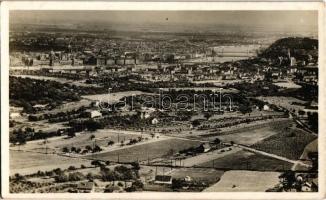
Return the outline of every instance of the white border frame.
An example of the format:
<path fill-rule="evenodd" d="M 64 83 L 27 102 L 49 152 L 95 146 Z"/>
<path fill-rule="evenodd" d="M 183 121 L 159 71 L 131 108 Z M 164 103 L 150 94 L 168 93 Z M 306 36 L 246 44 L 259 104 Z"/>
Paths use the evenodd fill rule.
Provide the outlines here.
<path fill-rule="evenodd" d="M 323 78 L 326 74 L 324 63 L 324 49 L 325 37 L 324 33 L 325 25 L 325 4 L 322 2 L 96 2 L 74 1 L 69 2 L 57 1 L 6 1 L 1 3 L 1 103 L 1 185 L 2 197 L 7 198 L 26 198 L 30 199 L 41 198 L 69 199 L 74 198 L 78 198 L 86 199 L 93 198 L 102 199 L 106 198 L 115 199 L 211 199 L 309 199 L 321 199 L 325 198 L 326 175 L 324 166 L 326 166 L 325 157 L 326 135 L 321 131 L 326 130 L 326 125 L 322 123 L 326 121 L 326 94 L 326 82 Z M 319 66 L 319 133 L 320 131 L 318 144 L 319 148 L 319 193 L 275 193 L 253 192 L 218 192 L 196 193 L 160 193 L 156 192 L 136 193 L 106 193 L 72 194 L 68 193 L 34 194 L 9 194 L 9 131 L 9 44 L 8 40 L 9 36 L 9 10 L 208 10 L 272 10 L 314 10 L 318 11 Z"/>

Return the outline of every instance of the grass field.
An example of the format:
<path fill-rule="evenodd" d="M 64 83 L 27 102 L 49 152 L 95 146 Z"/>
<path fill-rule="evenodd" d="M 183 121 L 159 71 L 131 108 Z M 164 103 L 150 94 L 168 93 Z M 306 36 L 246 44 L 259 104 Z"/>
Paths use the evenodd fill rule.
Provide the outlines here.
<path fill-rule="evenodd" d="M 218 138 L 224 142 L 228 142 L 232 141 L 239 144 L 248 145 L 252 145 L 270 137 L 281 132 L 284 128 L 290 126 L 291 122 L 292 121 L 281 119 L 283 120 L 276 121 L 274 122 L 272 121 L 268 123 L 254 125 L 251 127 L 242 128 L 217 135 L 211 135 L 203 136 L 200 138 L 208 140 L 213 140 L 217 137 Z"/>
<path fill-rule="evenodd" d="M 284 170 L 291 169 L 291 168 L 293 164 L 265 156 L 242 150 L 235 153 L 207 162 L 200 164 L 199 166 L 205 167 L 209 167 L 222 168 L 236 170 L 248 170 L 263 171 Z"/>
<path fill-rule="evenodd" d="M 107 147 L 108 141 L 113 141 L 116 143 L 120 142 L 124 140 L 126 144 L 130 139 L 136 139 L 142 135 L 135 132 L 131 133 L 127 132 L 112 130 L 105 129 L 101 129 L 94 132 L 89 132 L 80 134 L 73 138 L 61 137 L 49 139 L 46 145 L 45 145 L 43 140 L 36 141 L 30 142 L 20 147 L 22 149 L 37 152 L 45 153 L 46 146 L 50 152 L 54 151 L 61 152 L 64 146 L 70 148 L 73 146 L 77 148 L 84 148 L 88 145 L 92 146 L 96 139 L 96 144 L 102 147 Z M 90 138 L 91 134 L 95 136 L 95 139 L 91 140 Z M 150 138 L 150 136 L 144 134 L 143 137 L 147 137 Z M 12 147 L 16 149 L 19 147 Z"/>
<path fill-rule="evenodd" d="M 197 146 L 201 144 L 201 142 L 193 141 L 189 141 L 178 139 L 168 139 L 159 141 L 156 142 L 148 143 L 118 150 L 92 155 L 86 156 L 86 157 L 95 159 L 106 160 L 117 161 L 119 156 L 119 161 L 122 162 L 143 161 L 148 159 L 152 159 L 161 157 L 167 154 L 171 149 L 175 152 L 194 146 Z"/>
<path fill-rule="evenodd" d="M 85 160 L 76 158 L 65 157 L 59 156 L 52 154 L 43 154 L 31 152 L 15 151 L 10 150 L 9 154 L 10 158 L 10 174 L 12 175 L 16 173 L 25 174 L 29 174 L 37 172 L 39 170 L 52 170 L 59 167 L 63 169 L 67 168 L 70 166 L 80 167 L 81 164 L 84 164 L 86 166 L 90 166 L 90 161 Z"/>
<path fill-rule="evenodd" d="M 216 183 L 221 177 L 224 173 L 224 171 L 220 170 L 211 169 L 193 168 L 183 168 L 179 169 L 176 169 L 172 171 L 169 175 L 171 175 L 173 179 L 174 178 L 179 179 L 183 179 L 187 176 L 191 177 L 194 181 L 202 181 L 206 182 L 210 184 Z"/>
<path fill-rule="evenodd" d="M 305 148 L 307 144 L 316 139 L 317 137 L 300 129 L 296 128 L 289 128 L 291 129 L 284 130 L 279 133 L 251 146 L 253 148 L 278 155 L 281 156 L 294 160 L 299 159 Z"/>
<path fill-rule="evenodd" d="M 279 183 L 279 178 L 280 172 L 266 172 L 248 171 L 234 170 L 232 171 L 228 171 L 223 174 L 220 181 L 208 188 L 203 191 L 206 192 L 264 192 L 268 189 L 273 187 Z"/>

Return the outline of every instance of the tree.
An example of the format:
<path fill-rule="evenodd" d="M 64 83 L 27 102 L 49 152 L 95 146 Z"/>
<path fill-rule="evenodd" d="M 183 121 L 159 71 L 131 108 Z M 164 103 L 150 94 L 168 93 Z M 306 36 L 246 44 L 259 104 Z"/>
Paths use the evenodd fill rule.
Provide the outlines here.
<path fill-rule="evenodd" d="M 213 114 L 209 112 L 205 112 L 204 114 L 204 118 L 205 116 L 206 120 L 210 120 L 208 119 L 211 118 Z"/>
<path fill-rule="evenodd" d="M 299 110 L 298 113 L 301 117 L 302 116 L 305 114 L 305 111 L 301 110 Z"/>
<path fill-rule="evenodd" d="M 69 165 L 68 170 L 76 170 L 76 167 L 72 166 L 70 166 Z"/>
<path fill-rule="evenodd" d="M 71 147 L 71 152 L 76 152 L 76 147 L 71 146 L 73 147 Z"/>
<path fill-rule="evenodd" d="M 85 176 L 80 172 L 75 172 L 73 173 L 69 173 L 68 177 L 69 181 L 78 181 L 86 179 L 85 178 Z"/>
<path fill-rule="evenodd" d="M 21 131 L 20 130 L 17 134 L 16 138 L 18 143 L 21 145 L 26 144 L 26 134 Z"/>
<path fill-rule="evenodd" d="M 17 172 L 14 176 L 14 180 L 16 181 L 20 181 L 25 180 L 25 177 L 21 175 L 18 173 Z"/>
<path fill-rule="evenodd" d="M 250 106 L 248 105 L 240 105 L 239 107 L 239 111 L 243 114 L 249 113 L 253 111 L 252 110 Z"/>
<path fill-rule="evenodd" d="M 56 176 L 55 177 L 55 181 L 58 183 L 65 182 L 69 181 L 69 177 L 63 173 L 61 174 L 60 174 Z"/>
<path fill-rule="evenodd" d="M 194 127 L 196 127 L 200 125 L 200 121 L 199 120 L 196 120 L 192 121 L 193 128 Z"/>
<path fill-rule="evenodd" d="M 133 168 L 133 169 L 138 170 L 140 169 L 140 166 L 138 162 L 132 162 L 131 164 Z"/>
<path fill-rule="evenodd" d="M 180 179 L 173 179 L 172 182 L 172 189 L 175 189 L 173 190 L 178 189 L 182 188 L 183 184 L 184 186 L 184 180 Z"/>
<path fill-rule="evenodd" d="M 86 176 L 87 179 L 89 180 L 93 180 L 94 178 L 94 173 L 93 175 L 90 171 Z"/>
<path fill-rule="evenodd" d="M 219 138 L 215 138 L 213 142 L 215 144 L 220 144 L 221 142 Z"/>
<path fill-rule="evenodd" d="M 99 152 L 103 150 L 97 145 L 96 144 L 93 150 L 93 152 Z"/>
<path fill-rule="evenodd" d="M 91 140 L 95 139 L 95 135 L 92 134 L 90 137 L 90 141 Z"/>
<path fill-rule="evenodd" d="M 85 148 L 86 150 L 91 151 L 92 151 L 92 147 L 89 145 L 88 144 Z"/>
<path fill-rule="evenodd" d="M 296 179 L 295 176 L 295 172 L 289 170 L 280 175 L 280 178 L 284 179 L 282 181 L 282 182 L 284 189 L 287 190 L 291 189 L 293 185 L 294 184 Z"/>
<path fill-rule="evenodd" d="M 132 183 L 132 187 L 133 185 L 136 189 L 140 190 L 138 189 L 143 189 L 144 185 L 142 181 L 138 180 L 136 180 L 136 181 Z"/>
<path fill-rule="evenodd" d="M 76 153 L 80 153 L 81 152 L 81 148 L 77 148 L 75 151 Z"/>
<path fill-rule="evenodd" d="M 68 153 L 69 151 L 68 147 L 63 147 L 62 151 L 65 153 Z"/>
<path fill-rule="evenodd" d="M 91 163 L 91 165 L 94 165 L 95 167 L 102 166 L 102 163 L 98 160 L 93 160 Z"/>
<path fill-rule="evenodd" d="M 68 137 L 72 137 L 71 138 L 76 136 L 76 133 L 73 131 L 69 131 L 68 133 Z"/>

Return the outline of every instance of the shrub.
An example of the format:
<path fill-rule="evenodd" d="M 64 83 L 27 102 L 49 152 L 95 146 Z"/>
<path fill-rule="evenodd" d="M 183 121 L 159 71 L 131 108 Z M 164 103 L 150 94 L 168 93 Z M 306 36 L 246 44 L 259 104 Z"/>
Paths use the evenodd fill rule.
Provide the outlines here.
<path fill-rule="evenodd" d="M 76 170 L 76 167 L 72 166 L 70 166 L 69 165 L 68 170 Z"/>

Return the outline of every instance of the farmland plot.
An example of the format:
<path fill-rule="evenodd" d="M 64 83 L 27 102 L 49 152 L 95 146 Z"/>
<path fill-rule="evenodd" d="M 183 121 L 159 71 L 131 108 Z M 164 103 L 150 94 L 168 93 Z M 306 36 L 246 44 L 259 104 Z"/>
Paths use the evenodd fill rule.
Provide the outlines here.
<path fill-rule="evenodd" d="M 291 169 L 291 168 L 293 164 L 265 156 L 242 150 L 235 153 L 227 155 L 223 157 L 212 160 L 211 161 L 200 164 L 199 166 L 204 167 L 221 168 L 225 169 L 240 170 L 246 170 L 265 171 L 269 171 L 286 170 Z"/>
<path fill-rule="evenodd" d="M 147 161 L 148 159 L 152 159 L 162 157 L 166 155 L 170 152 L 174 152 L 175 153 L 181 150 L 196 146 L 200 146 L 201 142 L 195 141 L 189 141 L 178 139 L 167 139 L 163 140 L 160 140 L 156 142 L 147 143 L 117 150 L 93 155 L 85 156 L 89 158 L 104 160 L 117 161 L 123 162 L 142 161 Z"/>
<path fill-rule="evenodd" d="M 296 128 L 285 130 L 278 134 L 272 136 L 262 141 L 251 146 L 253 148 L 270 153 L 285 157 L 291 159 L 295 160 L 299 159 L 307 144 L 308 144 L 317 138 L 317 137 L 309 133 L 297 128 Z"/>

